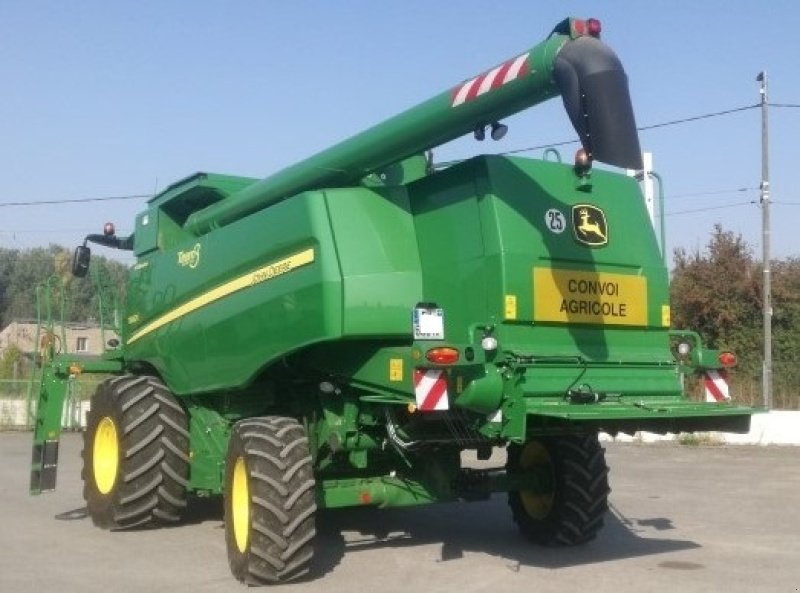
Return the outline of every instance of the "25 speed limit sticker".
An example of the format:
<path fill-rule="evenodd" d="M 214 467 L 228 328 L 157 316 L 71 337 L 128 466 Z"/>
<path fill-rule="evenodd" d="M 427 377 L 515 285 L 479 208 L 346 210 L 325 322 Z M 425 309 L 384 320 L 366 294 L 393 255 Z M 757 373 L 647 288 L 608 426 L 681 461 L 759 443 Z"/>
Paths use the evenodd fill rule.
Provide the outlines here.
<path fill-rule="evenodd" d="M 562 234 L 567 227 L 565 215 L 559 209 L 548 209 L 545 214 L 545 224 L 549 231 L 556 234 Z"/>

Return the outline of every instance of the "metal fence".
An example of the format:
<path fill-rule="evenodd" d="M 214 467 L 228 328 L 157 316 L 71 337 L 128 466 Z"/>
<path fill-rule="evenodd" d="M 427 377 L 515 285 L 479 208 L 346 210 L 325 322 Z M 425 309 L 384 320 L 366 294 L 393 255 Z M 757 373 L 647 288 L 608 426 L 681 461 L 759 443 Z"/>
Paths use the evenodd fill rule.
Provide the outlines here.
<path fill-rule="evenodd" d="M 34 424 L 40 383 L 38 379 L 6 380 L 0 380 L 0 429 L 32 429 Z M 62 428 L 70 430 L 77 430 L 85 427 L 85 416 L 89 406 L 89 401 L 97 386 L 105 378 L 97 375 L 81 376 L 69 380 L 62 416 Z"/>

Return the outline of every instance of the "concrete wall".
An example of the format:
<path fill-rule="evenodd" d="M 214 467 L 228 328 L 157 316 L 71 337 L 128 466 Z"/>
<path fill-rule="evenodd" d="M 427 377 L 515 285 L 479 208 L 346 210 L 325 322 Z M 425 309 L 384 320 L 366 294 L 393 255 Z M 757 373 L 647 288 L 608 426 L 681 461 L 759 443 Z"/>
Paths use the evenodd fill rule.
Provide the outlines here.
<path fill-rule="evenodd" d="M 24 428 L 29 427 L 33 424 L 35 411 L 35 401 L 29 419 L 25 399 L 0 399 L 0 429 Z M 86 414 L 89 409 L 89 400 L 74 400 L 66 402 L 62 415 L 62 428 L 86 428 Z"/>
<path fill-rule="evenodd" d="M 771 411 L 767 413 L 754 414 L 752 418 L 750 431 L 746 434 L 720 433 L 713 432 L 703 433 L 695 433 L 695 437 L 701 440 L 706 439 L 710 443 L 726 444 L 763 445 L 791 445 L 800 446 L 800 411 Z M 601 440 L 619 442 L 660 442 L 681 440 L 681 435 L 669 433 L 665 435 L 646 432 L 640 432 L 633 436 L 619 435 L 616 438 L 601 432 Z"/>

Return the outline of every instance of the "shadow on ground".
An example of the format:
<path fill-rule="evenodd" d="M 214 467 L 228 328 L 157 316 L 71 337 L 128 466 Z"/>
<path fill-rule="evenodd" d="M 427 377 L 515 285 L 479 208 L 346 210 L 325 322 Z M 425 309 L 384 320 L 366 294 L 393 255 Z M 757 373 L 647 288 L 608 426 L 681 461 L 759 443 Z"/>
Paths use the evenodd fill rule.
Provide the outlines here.
<path fill-rule="evenodd" d="M 697 548 L 696 542 L 657 537 L 674 528 L 670 519 L 659 517 L 627 518 L 612 506 L 605 519 L 605 525 L 595 541 L 580 547 L 543 547 L 532 544 L 521 535 L 512 521 L 505 495 L 500 494 L 485 502 L 466 504 L 453 503 L 401 509 L 348 508 L 320 513 L 317 523 L 317 549 L 315 558 L 316 568 L 314 578 L 334 569 L 345 555 L 372 548 L 399 548 L 441 543 L 440 563 L 464 558 L 465 552 L 483 553 L 507 559 L 509 569 L 517 570 L 522 566 L 558 568 L 604 562 Z"/>
<path fill-rule="evenodd" d="M 329 510 L 317 514 L 317 533 L 314 566 L 307 580 L 314 580 L 335 569 L 346 555 L 368 549 L 385 548 L 401 548 L 435 544 L 441 545 L 439 563 L 462 559 L 466 552 L 487 554 L 506 559 L 508 568 L 514 572 L 523 566 L 555 569 L 698 548 L 698 544 L 690 541 L 657 537 L 675 528 L 670 519 L 661 517 L 630 518 L 612 506 L 605 519 L 605 525 L 595 541 L 580 547 L 543 547 L 532 544 L 522 537 L 513 523 L 504 495 L 499 494 L 486 501 L 474 503 L 450 503 L 408 508 L 378 509 L 371 507 Z M 223 514 L 221 498 L 191 498 L 182 524 L 217 523 L 222 528 Z M 87 518 L 86 508 L 61 512 L 56 518 L 62 520 L 77 520 Z"/>

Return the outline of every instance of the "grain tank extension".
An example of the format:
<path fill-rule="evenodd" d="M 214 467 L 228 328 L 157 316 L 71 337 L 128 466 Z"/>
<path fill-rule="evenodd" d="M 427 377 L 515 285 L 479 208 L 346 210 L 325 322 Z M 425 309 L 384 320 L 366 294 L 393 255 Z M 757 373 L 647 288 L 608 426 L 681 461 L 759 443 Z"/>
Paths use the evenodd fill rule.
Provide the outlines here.
<path fill-rule="evenodd" d="M 700 404 L 685 397 L 681 377 L 732 359 L 702 348 L 694 333 L 671 333 L 667 274 L 635 179 L 610 170 L 591 169 L 594 160 L 622 168 L 640 168 L 640 149 L 624 71 L 614 53 L 599 40 L 599 21 L 567 19 L 537 46 L 358 135 L 263 180 L 201 172 L 176 183 L 149 201 L 131 236 L 89 235 L 88 241 L 135 252 L 119 329 L 121 339 L 98 358 L 54 351 L 45 365 L 36 423 L 31 491 L 54 489 L 62 402 L 70 375 L 93 372 L 111 375 L 92 398 L 84 447 L 84 492 L 90 516 L 99 527 L 118 529 L 179 521 L 189 494 L 224 496 L 226 541 L 232 574 L 248 583 L 282 582 L 306 574 L 313 565 L 314 516 L 327 508 L 372 505 L 380 507 L 487 498 L 492 492 L 507 491 L 513 520 L 532 542 L 572 545 L 590 541 L 600 529 L 609 490 L 598 432 L 748 430 L 751 410 L 726 403 Z M 466 134 L 501 136 L 503 118 L 559 95 L 583 145 L 583 158 L 575 164 L 485 154 L 443 169 L 432 166 L 428 150 Z M 506 467 L 483 471 L 461 468 L 461 454 L 468 449 L 487 460 L 495 447 L 507 448 Z M 86 240 L 76 251 L 74 271 L 85 275 L 90 263 Z"/>

